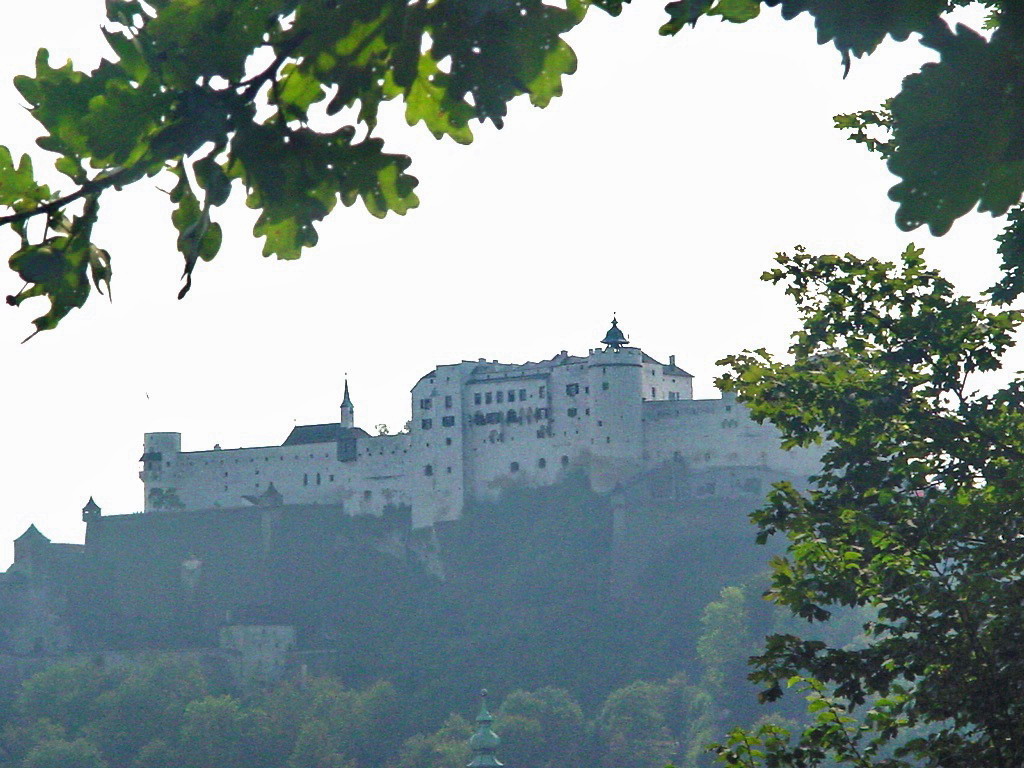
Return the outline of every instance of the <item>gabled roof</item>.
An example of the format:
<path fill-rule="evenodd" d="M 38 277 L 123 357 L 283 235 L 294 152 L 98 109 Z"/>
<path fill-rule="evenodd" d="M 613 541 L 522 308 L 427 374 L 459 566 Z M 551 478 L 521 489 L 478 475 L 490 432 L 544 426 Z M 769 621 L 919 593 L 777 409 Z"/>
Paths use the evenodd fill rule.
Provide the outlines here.
<path fill-rule="evenodd" d="M 642 355 L 643 362 L 646 363 L 662 366 L 662 373 L 665 375 L 678 375 L 693 378 L 692 375 L 676 365 L 671 365 L 662 363 L 645 352 Z"/>
<path fill-rule="evenodd" d="M 360 428 L 342 428 L 340 424 L 336 422 L 327 424 L 305 425 L 295 426 L 281 446 L 290 446 L 337 442 L 343 439 L 350 439 L 370 436 Z"/>
<path fill-rule="evenodd" d="M 43 542 L 44 543 L 49 543 L 50 539 L 40 532 L 34 524 L 31 524 L 25 532 L 14 541 L 17 542 L 25 542 L 34 540 Z"/>

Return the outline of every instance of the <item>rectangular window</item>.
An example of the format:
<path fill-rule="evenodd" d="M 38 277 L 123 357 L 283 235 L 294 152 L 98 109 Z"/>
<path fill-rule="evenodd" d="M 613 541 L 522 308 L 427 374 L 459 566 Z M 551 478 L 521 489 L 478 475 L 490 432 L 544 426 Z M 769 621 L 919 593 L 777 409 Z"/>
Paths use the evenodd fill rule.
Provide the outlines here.
<path fill-rule="evenodd" d="M 572 417 L 576 417 L 578 412 L 576 408 L 569 408 L 567 411 L 567 416 Z"/>
<path fill-rule="evenodd" d="M 486 416 L 486 422 L 489 424 L 493 424 L 500 423 L 502 414 L 499 412 L 489 412 Z"/>
<path fill-rule="evenodd" d="M 499 390 L 496 394 L 496 402 L 499 403 L 503 403 L 504 397 L 504 392 Z"/>
<path fill-rule="evenodd" d="M 651 389 L 651 396 L 653 400 L 656 396 L 656 390 L 653 386 Z"/>
<path fill-rule="evenodd" d="M 608 391 L 609 387 L 609 382 L 605 381 L 603 382 L 602 383 L 602 390 Z"/>
<path fill-rule="evenodd" d="M 455 425 L 455 416 L 446 416 L 442 418 L 442 427 L 451 427 Z"/>
<path fill-rule="evenodd" d="M 432 419 L 423 419 L 421 422 L 421 426 L 423 430 L 428 430 L 432 428 Z"/>
<path fill-rule="evenodd" d="M 570 396 L 574 396 L 578 395 L 579 391 L 579 384 L 574 383 L 566 385 L 566 395 Z"/>
<path fill-rule="evenodd" d="M 430 409 L 432 406 L 432 402 L 430 398 L 424 398 L 420 400 L 420 408 L 424 410 Z"/>
<path fill-rule="evenodd" d="M 491 392 L 487 392 L 486 394 L 485 392 L 485 403 L 490 405 L 493 401 L 493 395 Z"/>
<path fill-rule="evenodd" d="M 538 391 L 538 395 L 541 399 L 545 396 L 546 388 L 545 386 L 540 386 Z"/>
<path fill-rule="evenodd" d="M 482 401 L 481 393 L 475 393 L 474 396 L 474 404 L 477 405 L 481 405 Z"/>
<path fill-rule="evenodd" d="M 519 392 L 519 400 L 524 402 L 527 398 L 526 393 L 526 389 L 520 389 Z"/>
<path fill-rule="evenodd" d="M 535 418 L 539 420 L 540 419 L 546 418 L 547 414 L 547 408 L 537 408 L 535 411 Z"/>
<path fill-rule="evenodd" d="M 516 393 L 515 390 L 509 390 L 508 393 L 508 402 L 515 402 L 516 397 Z"/>
<path fill-rule="evenodd" d="M 444 400 L 445 408 L 448 409 L 452 408 L 453 403 L 453 399 L 451 395 L 446 395 Z"/>

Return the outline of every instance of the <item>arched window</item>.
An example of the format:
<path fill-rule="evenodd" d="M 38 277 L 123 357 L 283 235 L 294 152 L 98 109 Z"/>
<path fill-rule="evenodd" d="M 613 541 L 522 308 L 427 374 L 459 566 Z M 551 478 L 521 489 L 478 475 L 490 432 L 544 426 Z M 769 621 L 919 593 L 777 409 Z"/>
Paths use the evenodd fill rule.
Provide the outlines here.
<path fill-rule="evenodd" d="M 539 458 L 538 461 L 538 468 L 543 469 L 546 467 L 546 458 Z"/>
<path fill-rule="evenodd" d="M 514 473 L 519 471 L 520 467 L 519 462 L 513 461 L 510 465 L 510 471 Z"/>
<path fill-rule="evenodd" d="M 560 460 L 563 467 L 568 466 L 569 462 L 569 458 L 567 455 L 563 455 Z"/>

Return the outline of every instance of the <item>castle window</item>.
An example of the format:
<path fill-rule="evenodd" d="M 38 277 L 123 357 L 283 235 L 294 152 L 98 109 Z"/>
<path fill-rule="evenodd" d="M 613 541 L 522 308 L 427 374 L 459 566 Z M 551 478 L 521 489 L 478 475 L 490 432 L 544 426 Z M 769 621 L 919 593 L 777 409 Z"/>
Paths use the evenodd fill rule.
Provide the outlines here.
<path fill-rule="evenodd" d="M 421 428 L 424 430 L 428 430 L 432 428 L 432 419 L 423 419 L 421 422 Z"/>
<path fill-rule="evenodd" d="M 447 474 L 451 474 L 452 473 L 452 469 L 449 465 L 446 469 Z"/>
<path fill-rule="evenodd" d="M 491 404 L 493 400 L 493 396 L 492 392 L 489 392 L 485 393 L 485 403 L 487 404 Z"/>
<path fill-rule="evenodd" d="M 577 408 L 570 408 L 568 409 L 567 410 L 567 416 L 570 417 L 576 417 L 578 412 Z"/>
<path fill-rule="evenodd" d="M 432 476 L 433 474 L 433 467 L 431 464 L 427 464 L 424 468 L 424 475 L 427 476 Z"/>
<path fill-rule="evenodd" d="M 490 412 L 486 414 L 486 423 L 491 424 L 500 423 L 502 415 L 500 412 Z"/>
<path fill-rule="evenodd" d="M 527 398 L 526 393 L 526 389 L 520 389 L 519 392 L 519 400 L 524 402 Z"/>
<path fill-rule="evenodd" d="M 332 473 L 330 476 L 329 474 L 329 482 L 335 482 L 335 477 Z"/>
<path fill-rule="evenodd" d="M 563 467 L 568 466 L 569 462 L 569 458 L 567 455 L 563 455 L 560 460 L 560 462 Z"/>
<path fill-rule="evenodd" d="M 453 403 L 453 399 L 451 395 L 446 395 L 444 400 L 445 408 L 448 409 L 452 408 Z"/>
<path fill-rule="evenodd" d="M 451 427 L 455 425 L 455 416 L 446 416 L 442 418 L 442 423 L 441 421 L 443 427 Z"/>
<path fill-rule="evenodd" d="M 321 474 L 317 472 L 316 477 L 316 484 L 319 486 L 321 483 Z"/>
<path fill-rule="evenodd" d="M 420 400 L 420 408 L 424 410 L 430 409 L 432 406 L 432 402 L 430 398 L 424 398 Z"/>
<path fill-rule="evenodd" d="M 517 412 L 513 409 L 508 409 L 506 416 L 506 421 L 509 423 L 516 423 L 518 420 Z"/>
<path fill-rule="evenodd" d="M 486 418 L 483 413 L 478 411 L 474 414 L 473 419 L 473 423 L 476 425 L 482 425 L 486 423 Z"/>
<path fill-rule="evenodd" d="M 546 418 L 547 414 L 547 408 L 537 408 L 535 412 L 535 419 L 541 419 Z"/>
<path fill-rule="evenodd" d="M 542 398 L 545 396 L 546 388 L 545 386 L 540 386 L 538 392 L 538 397 Z"/>
<path fill-rule="evenodd" d="M 579 392 L 579 384 L 575 383 L 566 385 L 566 396 L 576 396 Z"/>
<path fill-rule="evenodd" d="M 603 421 L 599 419 L 597 423 L 598 427 L 602 427 L 603 425 Z"/>
<path fill-rule="evenodd" d="M 481 393 L 477 392 L 478 393 L 474 393 L 474 404 L 476 405 L 480 405 L 482 401 L 482 398 Z"/>
<path fill-rule="evenodd" d="M 589 394 L 589 386 L 585 386 L 584 389 L 585 394 Z"/>
<path fill-rule="evenodd" d="M 651 390 L 651 397 L 653 400 L 656 396 L 656 388 L 652 387 Z"/>
<path fill-rule="evenodd" d="M 538 461 L 538 468 L 542 469 L 546 468 L 546 459 L 544 458 L 539 458 Z"/>
<path fill-rule="evenodd" d="M 606 436 L 606 444 L 609 443 L 610 443 L 610 436 Z"/>
<path fill-rule="evenodd" d="M 519 471 L 520 466 L 518 462 L 513 461 L 510 465 L 510 471 L 514 473 Z"/>
<path fill-rule="evenodd" d="M 372 491 L 370 490 L 365 490 L 363 494 L 363 498 L 368 501 L 372 499 Z"/>
<path fill-rule="evenodd" d="M 309 479 L 308 474 L 304 474 L 303 477 L 303 484 L 304 486 L 308 486 Z"/>
<path fill-rule="evenodd" d="M 509 390 L 507 396 L 508 402 L 515 402 L 516 394 L 515 390 Z"/>
<path fill-rule="evenodd" d="M 496 402 L 499 403 L 503 403 L 504 399 L 504 392 L 499 390 L 496 394 Z"/>
<path fill-rule="evenodd" d="M 603 382 L 602 383 L 602 390 L 606 391 L 609 390 L 610 385 L 609 382 L 605 381 Z"/>

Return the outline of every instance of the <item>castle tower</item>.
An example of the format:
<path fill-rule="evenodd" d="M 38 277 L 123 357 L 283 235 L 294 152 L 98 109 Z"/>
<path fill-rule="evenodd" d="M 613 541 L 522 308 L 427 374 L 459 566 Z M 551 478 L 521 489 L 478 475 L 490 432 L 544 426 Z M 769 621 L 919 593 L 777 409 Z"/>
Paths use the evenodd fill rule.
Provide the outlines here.
<path fill-rule="evenodd" d="M 643 353 L 638 347 L 628 346 L 628 339 L 618 326 L 617 319 L 613 318 L 612 325 L 602 341 L 606 348 L 591 350 L 587 360 L 587 377 L 591 400 L 591 413 L 589 418 L 587 447 L 593 459 L 591 478 L 592 487 L 599 492 L 605 492 L 636 471 L 643 452 Z"/>
<path fill-rule="evenodd" d="M 345 382 L 343 400 L 340 407 L 340 425 L 342 429 L 350 429 L 354 427 L 354 406 L 350 397 L 348 382 L 346 377 Z"/>
<path fill-rule="evenodd" d="M 82 510 L 82 521 L 88 523 L 98 520 L 101 516 L 103 512 L 92 496 L 90 496 L 88 501 Z"/>
<path fill-rule="evenodd" d="M 500 744 L 500 739 L 491 728 L 494 719 L 487 707 L 487 690 L 481 690 L 481 708 L 476 718 L 477 730 L 469 740 L 469 745 L 473 755 L 472 760 L 467 764 L 467 768 L 500 768 L 504 765 L 496 758 L 496 752 Z"/>
<path fill-rule="evenodd" d="M 173 470 L 167 469 L 176 463 L 181 451 L 181 433 L 173 432 L 144 433 L 144 451 L 139 460 L 144 464 L 140 476 L 144 484 L 144 511 L 149 512 L 161 507 L 160 500 L 169 489 Z"/>

